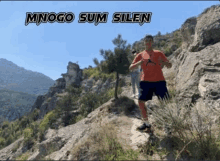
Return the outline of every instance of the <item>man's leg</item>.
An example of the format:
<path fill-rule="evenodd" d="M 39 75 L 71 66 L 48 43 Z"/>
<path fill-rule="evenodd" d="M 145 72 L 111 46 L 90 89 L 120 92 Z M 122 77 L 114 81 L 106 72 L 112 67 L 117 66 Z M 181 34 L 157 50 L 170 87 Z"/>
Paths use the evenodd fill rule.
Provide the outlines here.
<path fill-rule="evenodd" d="M 149 87 L 151 87 L 151 84 L 150 83 L 142 82 L 141 80 L 140 85 L 140 96 L 138 101 L 139 105 L 139 107 L 143 121 L 144 121 L 144 124 L 136 129 L 141 130 L 146 130 L 144 129 L 149 128 L 150 130 L 151 125 L 149 124 L 148 119 L 147 108 L 145 107 L 145 103 L 147 100 L 151 100 L 152 98 L 153 92 L 152 94 L 153 90 Z"/>
<path fill-rule="evenodd" d="M 138 74 L 135 80 L 138 91 L 138 97 L 140 97 L 140 79 L 139 74 Z"/>
<path fill-rule="evenodd" d="M 135 78 L 132 74 L 131 77 L 132 89 L 134 96 L 135 94 Z"/>
<path fill-rule="evenodd" d="M 158 82 L 156 86 L 156 90 L 155 93 L 158 98 L 160 101 L 163 100 L 169 100 L 170 96 L 167 88 L 166 83 L 165 81 L 161 82 Z"/>
<path fill-rule="evenodd" d="M 145 101 L 143 101 L 139 100 L 138 103 L 139 103 L 139 107 L 143 121 L 145 122 L 148 121 L 147 109 L 146 109 L 145 105 Z"/>

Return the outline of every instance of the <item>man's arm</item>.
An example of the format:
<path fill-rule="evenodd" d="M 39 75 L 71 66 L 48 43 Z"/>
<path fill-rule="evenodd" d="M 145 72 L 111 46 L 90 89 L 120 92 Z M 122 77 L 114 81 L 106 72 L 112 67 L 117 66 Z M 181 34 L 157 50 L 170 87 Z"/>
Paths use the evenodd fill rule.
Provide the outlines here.
<path fill-rule="evenodd" d="M 137 54 L 129 68 L 130 72 L 131 71 L 138 68 L 138 66 L 142 64 L 142 57 L 139 53 L 138 56 Z"/>
<path fill-rule="evenodd" d="M 171 68 L 172 67 L 172 63 L 168 62 L 163 62 L 163 63 L 167 68 Z"/>
<path fill-rule="evenodd" d="M 169 61 L 163 53 L 161 51 L 161 61 L 160 61 L 162 65 L 163 68 L 164 64 L 167 68 L 171 68 L 172 67 L 172 63 L 169 62 Z"/>
<path fill-rule="evenodd" d="M 130 72 L 131 71 L 138 68 L 138 66 L 142 64 L 143 62 L 141 59 L 140 61 L 134 64 L 131 64 L 129 68 Z"/>

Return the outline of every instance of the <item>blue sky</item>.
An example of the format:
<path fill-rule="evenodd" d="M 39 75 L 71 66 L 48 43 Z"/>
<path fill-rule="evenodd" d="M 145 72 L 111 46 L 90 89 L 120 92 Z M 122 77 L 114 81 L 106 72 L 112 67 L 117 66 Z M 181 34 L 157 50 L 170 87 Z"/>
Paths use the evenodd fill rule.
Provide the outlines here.
<path fill-rule="evenodd" d="M 99 61 L 104 59 L 100 54 L 100 49 L 108 50 L 109 49 L 113 50 L 114 48 L 112 41 L 120 33 L 126 41 L 131 44 L 141 39 L 147 34 L 156 35 L 159 31 L 163 34 L 169 33 L 177 29 L 179 29 L 186 19 L 193 16 L 198 16 L 204 9 L 213 5 L 219 4 L 219 1 L 140 1 L 136 2 L 128 1 L 101 1 L 87 2 L 89 1 L 55 2 L 10 2 L 0 1 L 0 58 L 4 58 L 26 69 L 42 73 L 54 80 L 62 77 L 61 74 L 67 72 L 67 66 L 69 61 L 78 63 L 81 69 L 89 66 L 90 65 L 94 67 L 93 58 L 97 58 Z M 41 24 L 38 26 L 32 23 L 27 26 L 25 24 L 26 12 L 73 12 L 75 15 L 75 20 L 69 24 L 51 23 Z M 151 22 L 143 25 L 128 23 L 111 23 L 113 12 L 152 12 Z M 78 19 L 81 12 L 109 12 L 108 21 L 107 23 L 101 23 L 96 26 L 94 24 L 84 23 L 78 23 Z"/>

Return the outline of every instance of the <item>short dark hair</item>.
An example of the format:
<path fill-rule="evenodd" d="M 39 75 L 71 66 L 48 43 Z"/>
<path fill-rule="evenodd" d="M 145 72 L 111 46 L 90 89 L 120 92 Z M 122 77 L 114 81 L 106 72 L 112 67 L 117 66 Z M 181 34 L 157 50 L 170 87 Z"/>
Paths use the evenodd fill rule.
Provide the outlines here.
<path fill-rule="evenodd" d="M 144 40 L 151 38 L 153 42 L 153 36 L 151 35 L 146 35 L 144 38 Z"/>
<path fill-rule="evenodd" d="M 136 52 L 136 50 L 132 50 L 132 54 L 135 54 Z"/>

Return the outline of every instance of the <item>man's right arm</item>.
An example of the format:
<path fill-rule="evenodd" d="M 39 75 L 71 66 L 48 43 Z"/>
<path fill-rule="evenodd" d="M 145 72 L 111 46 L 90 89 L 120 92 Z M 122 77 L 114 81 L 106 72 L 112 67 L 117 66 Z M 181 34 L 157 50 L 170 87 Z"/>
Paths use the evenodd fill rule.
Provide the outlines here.
<path fill-rule="evenodd" d="M 129 70 L 131 70 L 131 71 L 138 68 L 139 66 L 140 65 L 144 62 L 141 60 L 137 62 L 138 63 L 132 64 L 130 65 Z"/>

